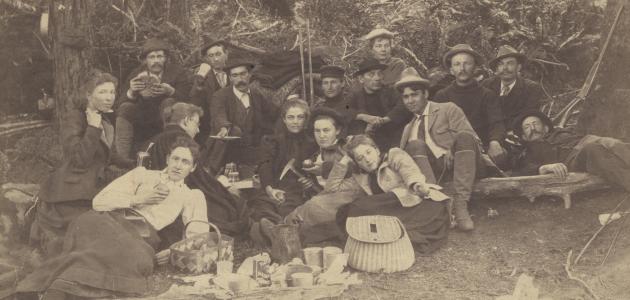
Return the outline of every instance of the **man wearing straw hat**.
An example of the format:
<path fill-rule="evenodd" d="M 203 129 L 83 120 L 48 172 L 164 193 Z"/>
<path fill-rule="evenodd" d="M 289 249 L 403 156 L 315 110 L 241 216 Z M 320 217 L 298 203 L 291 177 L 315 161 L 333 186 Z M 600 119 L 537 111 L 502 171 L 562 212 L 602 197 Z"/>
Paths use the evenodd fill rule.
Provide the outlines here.
<path fill-rule="evenodd" d="M 406 66 L 405 62 L 401 59 L 396 57 L 392 57 L 392 48 L 394 47 L 393 40 L 395 33 L 382 28 L 376 28 L 361 38 L 369 43 L 369 45 L 372 56 L 381 63 L 388 66 L 383 71 L 383 84 L 387 86 L 391 86 L 400 78 L 400 74 Z"/>
<path fill-rule="evenodd" d="M 443 63 L 445 68 L 450 70 L 451 74 L 455 76 L 455 81 L 445 88 L 437 92 L 432 100 L 436 102 L 453 102 L 462 109 L 471 125 L 480 138 L 487 150 L 490 157 L 497 163 L 503 163 L 506 159 L 507 152 L 502 146 L 500 142 L 503 141 L 505 134 L 505 128 L 503 116 L 496 94 L 490 90 L 480 85 L 475 79 L 473 75 L 476 67 L 482 64 L 484 58 L 475 51 L 467 44 L 458 44 L 448 51 L 443 57 Z"/>
<path fill-rule="evenodd" d="M 210 133 L 211 123 L 209 110 L 210 100 L 216 91 L 229 85 L 229 77 L 224 69 L 228 56 L 228 52 L 225 42 L 221 40 L 210 40 L 200 48 L 200 54 L 202 62 L 197 69 L 193 77 L 193 84 L 190 93 L 191 103 L 203 108 L 204 112 L 200 125 L 200 132 L 195 139 L 202 145 L 205 141 Z"/>
<path fill-rule="evenodd" d="M 453 203 L 453 209 L 458 228 L 464 231 L 470 231 L 474 229 L 474 224 L 469 214 L 467 206 L 471 194 L 474 181 L 484 176 L 486 169 L 485 161 L 482 156 L 482 152 L 480 140 L 461 109 L 451 102 L 439 103 L 428 101 L 429 81 L 419 76 L 415 69 L 408 68 L 403 71 L 400 81 L 396 82 L 395 87 L 402 95 L 403 102 L 407 109 L 415 115 L 414 119 L 406 125 L 401 138 L 400 147 L 409 153 L 425 176 L 428 183 L 441 184 L 447 178 L 452 179 L 454 188 Z"/>
<path fill-rule="evenodd" d="M 495 71 L 495 76 L 487 79 L 482 82 L 482 86 L 489 88 L 499 95 L 499 102 L 501 106 L 503 115 L 505 119 L 504 123 L 506 128 L 510 128 L 517 117 L 525 112 L 539 110 L 541 105 L 541 99 L 543 99 L 543 93 L 541 85 L 528 79 L 521 77 L 520 72 L 527 59 L 525 55 L 508 45 L 503 45 L 498 50 L 497 56 L 488 63 L 489 67 Z"/>

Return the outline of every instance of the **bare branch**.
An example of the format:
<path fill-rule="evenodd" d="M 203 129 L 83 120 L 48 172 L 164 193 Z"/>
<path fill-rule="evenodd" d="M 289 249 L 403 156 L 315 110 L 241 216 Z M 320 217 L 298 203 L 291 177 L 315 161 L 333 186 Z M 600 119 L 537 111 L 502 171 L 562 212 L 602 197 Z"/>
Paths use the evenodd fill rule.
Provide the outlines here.
<path fill-rule="evenodd" d="M 268 30 L 280 24 L 280 22 L 279 21 L 275 21 L 275 22 L 268 26 L 259 30 L 252 32 L 248 32 L 235 34 L 235 36 L 247 36 L 257 34 Z"/>

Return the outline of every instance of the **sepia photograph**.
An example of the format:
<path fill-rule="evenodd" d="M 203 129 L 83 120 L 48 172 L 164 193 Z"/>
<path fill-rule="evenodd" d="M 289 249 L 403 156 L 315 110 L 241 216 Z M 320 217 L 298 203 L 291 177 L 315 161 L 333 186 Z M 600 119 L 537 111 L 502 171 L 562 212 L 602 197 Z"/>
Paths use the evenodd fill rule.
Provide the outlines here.
<path fill-rule="evenodd" d="M 630 189 L 630 0 L 0 0 L 0 300 L 152 299 L 167 300 L 465 299 L 527 300 L 630 299 Z"/>

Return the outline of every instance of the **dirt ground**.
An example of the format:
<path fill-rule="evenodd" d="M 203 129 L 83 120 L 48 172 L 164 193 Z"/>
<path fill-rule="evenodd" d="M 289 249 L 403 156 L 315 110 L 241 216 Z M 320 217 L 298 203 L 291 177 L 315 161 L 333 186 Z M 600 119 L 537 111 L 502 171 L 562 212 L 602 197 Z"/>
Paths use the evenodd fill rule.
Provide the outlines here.
<path fill-rule="evenodd" d="M 573 195 L 573 208 L 565 210 L 560 199 L 539 199 L 533 204 L 523 198 L 495 199 L 474 199 L 471 209 L 477 227 L 473 233 L 462 233 L 454 230 L 449 234 L 448 243 L 434 254 L 427 256 L 418 256 L 412 268 L 404 272 L 392 274 L 360 274 L 363 284 L 351 287 L 338 299 L 492 299 L 512 292 L 519 275 L 524 273 L 534 277 L 534 283 L 541 289 L 541 295 L 557 299 L 592 299 L 579 283 L 568 279 L 564 266 L 569 251 L 573 249 L 573 258 L 577 255 L 595 231 L 599 229 L 598 214 L 610 212 L 629 195 L 620 191 L 611 190 Z M 600 299 L 630 299 L 630 233 L 630 223 L 623 218 L 606 227 L 585 253 L 579 264 L 572 269 L 573 274 L 586 281 Z M 41 158 L 28 162 L 21 158 L 12 162 L 12 167 L 7 176 L 14 182 L 36 182 L 46 176 L 48 168 Z M 32 258 L 29 254 L 31 248 L 5 235 L 0 238 L 0 260 L 17 263 Z M 155 276 L 153 294 L 167 290 L 172 283 L 171 276 L 175 271 L 171 268 L 163 267 L 158 269 Z M 262 250 L 253 247 L 249 241 L 237 240 L 235 261 L 237 265 L 247 256 L 256 254 Z M 39 134 L 34 134 L 32 147 L 41 148 L 44 140 Z M 618 234 L 617 241 L 604 265 L 600 266 L 612 242 Z M 497 217 L 489 218 L 487 212 L 491 207 L 500 213 Z M 621 210 L 630 211 L 630 198 L 621 205 Z"/>

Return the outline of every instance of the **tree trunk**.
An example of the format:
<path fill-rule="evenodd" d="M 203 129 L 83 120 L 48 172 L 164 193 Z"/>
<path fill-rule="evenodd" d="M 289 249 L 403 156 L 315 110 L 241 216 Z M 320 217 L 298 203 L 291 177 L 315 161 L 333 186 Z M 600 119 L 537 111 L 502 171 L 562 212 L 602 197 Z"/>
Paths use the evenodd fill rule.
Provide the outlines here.
<path fill-rule="evenodd" d="M 95 0 L 51 0 L 49 5 L 50 15 L 50 33 L 53 44 L 53 57 L 54 91 L 58 121 L 63 120 L 68 110 L 83 107 L 82 102 L 87 100 L 85 96 L 81 91 L 81 85 L 91 65 L 92 60 L 91 17 L 94 12 Z M 61 132 L 65 128 L 60 128 Z"/>
<path fill-rule="evenodd" d="M 579 128 L 588 133 L 619 138 L 630 142 L 630 84 L 627 77 L 630 72 L 630 25 L 630 0 L 608 0 L 606 11 L 606 18 L 607 24 L 603 27 L 601 45 L 603 45 L 620 5 L 625 5 L 604 57 L 590 95 L 588 97 L 582 109 L 578 124 Z"/>

